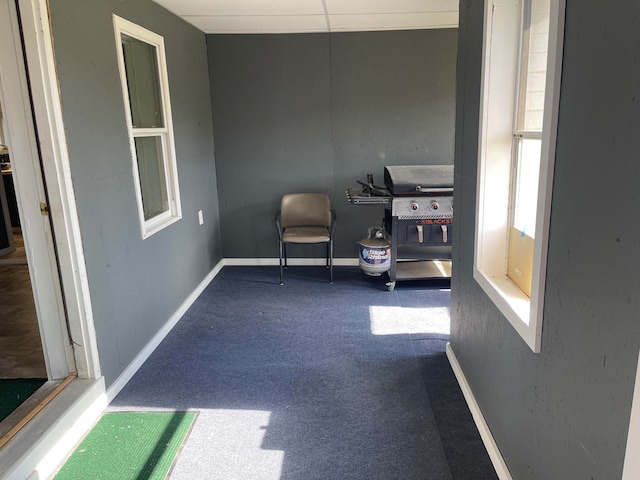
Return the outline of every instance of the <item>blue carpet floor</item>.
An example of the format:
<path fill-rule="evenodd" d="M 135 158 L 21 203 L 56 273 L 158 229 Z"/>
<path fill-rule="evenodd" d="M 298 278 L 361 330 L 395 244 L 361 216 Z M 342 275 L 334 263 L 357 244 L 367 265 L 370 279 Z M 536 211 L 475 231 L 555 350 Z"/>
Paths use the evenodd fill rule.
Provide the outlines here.
<path fill-rule="evenodd" d="M 139 410 L 192 410 L 201 412 L 170 477 L 174 479 L 302 480 L 413 479 L 489 480 L 497 478 L 444 353 L 449 323 L 449 290 L 428 282 L 403 282 L 392 292 L 385 291 L 384 278 L 367 277 L 357 268 L 335 268 L 335 283 L 330 286 L 325 268 L 290 267 L 285 273 L 285 284 L 280 286 L 277 267 L 225 267 L 109 407 L 110 411 Z"/>

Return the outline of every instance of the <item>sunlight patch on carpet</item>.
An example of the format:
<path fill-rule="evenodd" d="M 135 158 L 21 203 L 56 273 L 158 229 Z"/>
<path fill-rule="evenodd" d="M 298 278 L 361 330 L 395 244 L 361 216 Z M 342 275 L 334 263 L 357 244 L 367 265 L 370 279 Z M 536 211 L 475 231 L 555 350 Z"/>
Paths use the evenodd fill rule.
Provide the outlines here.
<path fill-rule="evenodd" d="M 370 306 L 369 309 L 371 333 L 377 335 L 418 334 L 450 334 L 450 313 L 449 308 L 445 307 L 415 308 L 409 308 L 393 306 Z"/>

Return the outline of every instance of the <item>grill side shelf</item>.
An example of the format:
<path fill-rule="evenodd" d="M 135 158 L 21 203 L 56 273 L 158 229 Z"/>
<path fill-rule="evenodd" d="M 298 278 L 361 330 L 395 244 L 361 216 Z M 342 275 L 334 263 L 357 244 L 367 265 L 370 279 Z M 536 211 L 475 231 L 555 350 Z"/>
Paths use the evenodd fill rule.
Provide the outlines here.
<path fill-rule="evenodd" d="M 345 191 L 347 199 L 350 203 L 354 205 L 375 206 L 386 206 L 391 204 L 391 196 L 375 196 L 363 194 L 362 189 L 354 188 L 350 188 Z"/>

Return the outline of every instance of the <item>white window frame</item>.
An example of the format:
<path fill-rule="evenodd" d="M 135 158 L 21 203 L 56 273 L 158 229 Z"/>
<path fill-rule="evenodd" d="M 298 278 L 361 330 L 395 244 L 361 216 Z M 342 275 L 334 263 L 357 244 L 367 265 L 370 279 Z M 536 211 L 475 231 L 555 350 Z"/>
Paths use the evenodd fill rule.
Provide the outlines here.
<path fill-rule="evenodd" d="M 639 356 L 636 375 L 634 393 L 632 403 L 629 425 L 625 457 L 623 471 L 622 480 L 631 480 L 640 478 L 640 457 L 636 454 L 640 448 L 640 356 Z"/>
<path fill-rule="evenodd" d="M 533 262 L 531 297 L 527 296 L 507 278 L 508 237 L 511 220 L 511 185 L 513 161 L 513 122 L 518 85 L 518 63 L 522 6 L 520 0 L 492 0 L 485 2 L 483 51 L 477 189 L 475 249 L 473 275 L 476 281 L 532 350 L 540 353 L 541 346 L 549 227 L 561 73 L 565 0 L 551 0 L 549 43 L 540 171 Z"/>
<path fill-rule="evenodd" d="M 140 26 L 115 15 L 113 17 L 117 55 L 121 81 L 125 111 L 130 144 L 134 181 L 142 238 L 147 238 L 182 218 L 178 181 L 177 165 L 175 151 L 168 77 L 164 43 L 163 37 Z M 145 128 L 135 128 L 133 124 L 129 98 L 121 36 L 123 34 L 135 38 L 154 47 L 157 55 L 158 77 L 163 114 L 164 127 L 151 129 Z M 166 193 L 168 201 L 168 209 L 162 213 L 149 219 L 145 219 L 142 191 L 135 144 L 135 138 L 152 135 L 161 138 L 163 161 L 166 179 Z"/>

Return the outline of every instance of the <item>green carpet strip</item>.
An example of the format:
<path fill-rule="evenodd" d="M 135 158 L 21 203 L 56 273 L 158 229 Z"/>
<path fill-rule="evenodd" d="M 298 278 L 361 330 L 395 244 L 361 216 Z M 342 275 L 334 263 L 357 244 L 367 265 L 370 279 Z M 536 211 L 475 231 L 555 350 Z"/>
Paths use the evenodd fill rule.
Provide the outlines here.
<path fill-rule="evenodd" d="M 0 382 L 0 422 L 4 419 L 18 407 L 47 381 L 46 379 L 2 379 Z"/>
<path fill-rule="evenodd" d="M 55 480 L 76 479 L 115 480 L 137 479 L 154 480 L 165 479 L 170 470 L 185 439 L 189 432 L 197 414 L 193 412 L 120 412 L 104 414 L 55 476 Z"/>

